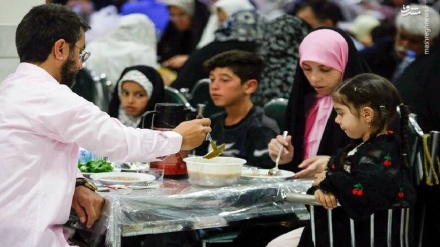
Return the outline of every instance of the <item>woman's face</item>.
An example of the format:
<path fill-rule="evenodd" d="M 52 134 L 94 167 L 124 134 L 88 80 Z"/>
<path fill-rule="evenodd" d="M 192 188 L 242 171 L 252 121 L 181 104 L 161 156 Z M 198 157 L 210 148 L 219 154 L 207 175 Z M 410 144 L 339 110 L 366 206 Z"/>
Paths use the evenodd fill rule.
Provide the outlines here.
<path fill-rule="evenodd" d="M 340 84 L 342 79 L 342 73 L 339 71 L 332 68 L 315 62 L 309 61 L 304 61 L 302 64 L 302 68 L 304 73 L 310 84 L 315 90 L 319 95 L 326 96 L 331 94 L 336 86 Z"/>
<path fill-rule="evenodd" d="M 169 11 L 170 19 L 178 30 L 181 31 L 185 31 L 189 29 L 191 25 L 191 18 L 181 9 L 177 7 L 173 6 L 169 6 Z"/>
<path fill-rule="evenodd" d="M 121 99 L 120 97 L 122 107 L 125 111 L 128 116 L 137 117 L 143 114 L 148 104 L 149 98 L 146 91 L 142 86 L 137 83 L 133 81 L 126 81 L 122 83 L 121 92 Z"/>

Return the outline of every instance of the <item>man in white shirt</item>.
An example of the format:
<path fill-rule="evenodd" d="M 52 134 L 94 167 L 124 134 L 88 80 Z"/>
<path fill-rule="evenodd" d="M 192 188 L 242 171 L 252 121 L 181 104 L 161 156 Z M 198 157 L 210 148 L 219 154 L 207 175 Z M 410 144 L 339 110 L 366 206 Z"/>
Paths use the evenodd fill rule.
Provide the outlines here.
<path fill-rule="evenodd" d="M 33 7 L 17 27 L 16 36 L 17 49 L 21 62 L 14 73 L 8 76 L 0 85 L 0 227 L 0 246 L 47 247 L 67 247 L 66 231 L 62 226 L 68 219 L 71 206 L 76 211 L 81 221 L 90 228 L 99 217 L 104 198 L 83 186 L 75 186 L 75 182 L 83 177 L 77 167 L 79 146 L 115 161 L 144 161 L 195 148 L 203 142 L 205 135 L 211 131 L 209 119 L 199 119 L 181 123 L 172 131 L 158 131 L 129 128 L 99 110 L 96 106 L 75 94 L 70 90 L 76 74 L 90 54 L 85 51 L 85 33 L 90 27 L 73 12 L 59 5 L 50 4 Z"/>

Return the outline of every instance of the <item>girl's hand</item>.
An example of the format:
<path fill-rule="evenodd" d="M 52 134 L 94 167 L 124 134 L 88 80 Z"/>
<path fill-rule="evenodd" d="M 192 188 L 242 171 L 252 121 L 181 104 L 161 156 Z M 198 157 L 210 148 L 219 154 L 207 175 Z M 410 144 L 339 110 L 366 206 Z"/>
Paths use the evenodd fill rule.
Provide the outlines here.
<path fill-rule="evenodd" d="M 270 143 L 268 145 L 269 154 L 273 162 L 274 161 L 275 162 L 280 148 L 283 146 L 284 148 L 281 154 L 279 163 L 280 165 L 288 163 L 292 161 L 293 159 L 293 154 L 294 148 L 291 142 L 293 136 L 289 135 L 284 140 L 282 135 L 279 135 L 275 138 L 271 139 Z"/>
<path fill-rule="evenodd" d="M 304 169 L 295 174 L 295 178 L 312 178 L 317 173 L 319 173 L 325 170 L 327 166 L 327 164 L 330 158 L 330 156 L 316 156 L 305 160 L 297 167 L 299 168 Z"/>
<path fill-rule="evenodd" d="M 328 209 L 332 209 L 336 207 L 337 207 L 337 202 L 336 198 L 332 193 L 328 192 L 329 193 L 325 193 L 321 190 L 320 189 L 316 190 L 314 194 L 315 198 L 319 204 L 321 204 L 324 208 Z"/>
<path fill-rule="evenodd" d="M 315 179 L 312 184 L 312 186 L 318 186 L 321 181 L 323 181 L 326 177 L 326 171 L 322 171 L 324 172 L 316 173 L 315 175 Z"/>

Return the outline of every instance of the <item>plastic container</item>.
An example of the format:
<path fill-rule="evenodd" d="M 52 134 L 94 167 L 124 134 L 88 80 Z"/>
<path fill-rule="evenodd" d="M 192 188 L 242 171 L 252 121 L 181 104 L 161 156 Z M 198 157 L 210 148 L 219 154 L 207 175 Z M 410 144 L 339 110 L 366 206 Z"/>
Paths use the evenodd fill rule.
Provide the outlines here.
<path fill-rule="evenodd" d="M 242 170 L 242 166 L 246 163 L 246 160 L 238 158 L 230 157 L 217 157 L 210 159 L 208 159 L 198 156 L 194 157 L 190 157 L 183 159 L 186 163 L 190 182 L 192 184 L 203 186 L 210 186 L 214 187 L 227 186 L 232 184 L 238 181 L 241 175 Z"/>

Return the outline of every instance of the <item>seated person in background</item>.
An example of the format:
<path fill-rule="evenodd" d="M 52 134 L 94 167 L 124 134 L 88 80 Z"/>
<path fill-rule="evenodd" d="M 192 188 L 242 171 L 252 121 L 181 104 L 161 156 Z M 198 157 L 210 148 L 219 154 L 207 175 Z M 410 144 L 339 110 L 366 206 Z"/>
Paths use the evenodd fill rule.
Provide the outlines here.
<path fill-rule="evenodd" d="M 422 14 L 413 15 L 400 13 L 396 15 L 395 21 L 396 33 L 394 38 L 383 39 L 376 43 L 372 46 L 361 51 L 361 54 L 371 68 L 372 72 L 382 76 L 390 80 L 397 85 L 400 78 L 408 71 L 405 70 L 413 67 L 417 70 L 423 69 L 423 63 L 419 63 L 422 57 L 432 52 L 436 39 L 440 33 L 440 14 L 427 5 L 415 4 L 410 4 L 408 8 L 420 10 Z M 417 54 L 414 62 L 406 68 L 399 68 L 399 67 L 406 55 L 407 51 L 413 51 Z M 414 69 L 409 73 L 414 73 Z M 429 51 L 427 54 L 425 50 Z M 425 20 L 430 20 L 425 22 Z"/>
<path fill-rule="evenodd" d="M 387 231 L 382 230 L 387 227 L 388 210 L 396 204 L 407 206 L 414 204 L 416 197 L 415 191 L 409 183 L 407 176 L 409 167 L 407 157 L 403 150 L 408 150 L 406 127 L 409 111 L 407 106 L 403 105 L 399 94 L 394 85 L 384 78 L 370 73 L 365 73 L 354 77 L 336 87 L 332 94 L 332 98 L 337 115 L 335 121 L 352 141 L 347 147 L 339 149 L 330 159 L 326 170 L 316 175 L 312 187 L 308 190 L 308 194 L 313 194 L 317 202 L 327 209 L 333 209 L 333 228 L 334 246 L 342 247 L 351 246 L 350 237 L 350 227 L 349 218 L 355 220 L 355 234 L 356 246 L 370 246 L 370 215 L 374 214 L 374 238 L 375 246 L 386 246 L 387 240 Z M 329 246 L 328 217 L 322 207 L 317 207 L 315 215 L 316 231 L 316 244 L 312 242 L 310 223 L 304 228 L 296 229 L 277 238 L 268 244 L 268 247 L 307 246 Z M 389 128 L 397 114 L 398 106 L 401 115 L 400 120 L 401 130 L 400 138 L 392 133 Z M 400 227 L 393 227 L 392 242 L 394 246 L 398 246 Z M 337 207 L 338 201 L 341 207 Z M 299 235 L 301 237 L 298 245 Z"/>
<path fill-rule="evenodd" d="M 172 70 L 178 71 L 194 50 L 202 35 L 205 26 L 208 20 L 210 14 L 206 5 L 196 0 L 164 0 L 164 2 L 167 6 L 169 11 L 169 21 L 163 32 L 157 45 L 158 60 L 161 65 Z"/>
<path fill-rule="evenodd" d="M 201 39 L 197 45 L 197 49 L 201 48 L 213 41 L 214 41 L 215 37 L 215 32 L 227 18 L 237 12 L 244 10 L 254 10 L 255 8 L 250 2 L 249 0 L 220 0 L 215 2 L 212 6 L 211 11 L 212 12 L 207 24 L 204 29 Z"/>
<path fill-rule="evenodd" d="M 267 143 L 280 131 L 276 122 L 272 119 L 265 116 L 263 110 L 253 104 L 250 98 L 252 94 L 257 88 L 260 75 L 264 65 L 261 57 L 253 53 L 236 50 L 231 50 L 217 55 L 205 62 L 204 66 L 210 73 L 210 94 L 215 106 L 224 107 L 226 111 L 215 114 L 211 117 L 212 137 L 218 144 L 226 143 L 226 148 L 222 155 L 236 157 L 245 159 L 249 165 L 265 168 L 271 168 L 275 165 L 270 158 L 267 147 Z M 207 149 L 202 153 L 205 154 Z"/>
<path fill-rule="evenodd" d="M 297 178 L 313 176 L 315 172 L 324 170 L 330 155 L 340 148 L 348 145 L 349 139 L 336 123 L 332 119 L 336 118 L 336 113 L 333 109 L 333 104 L 330 96 L 334 88 L 345 80 L 361 73 L 370 71 L 356 49 L 349 35 L 339 28 L 323 28 L 315 29 L 305 37 L 299 46 L 299 60 L 298 67 L 286 110 L 285 125 L 290 135 L 284 140 L 280 134 L 269 143 L 270 156 L 275 160 L 281 144 L 285 147 L 280 158 L 280 164 L 283 164 L 283 169 L 294 171 Z"/>
<path fill-rule="evenodd" d="M 143 121 L 142 122 L 143 114 L 148 111 L 153 111 L 156 103 L 162 102 L 164 97 L 164 85 L 161 77 L 157 71 L 152 67 L 139 65 L 140 66 L 134 66 L 124 69 L 113 93 L 109 108 L 109 116 L 117 118 L 125 125 L 130 127 L 149 128 L 146 124 L 152 122 L 147 120 Z"/>
<path fill-rule="evenodd" d="M 255 105 L 263 106 L 271 100 L 277 98 L 288 98 L 292 87 L 294 83 L 295 74 L 298 68 L 297 65 L 299 57 L 298 50 L 300 44 L 309 31 L 307 24 L 297 17 L 285 14 L 269 22 L 263 36 L 263 40 L 258 52 L 263 58 L 265 62 L 265 66 L 263 71 L 261 81 L 260 79 L 258 89 L 252 96 L 252 100 Z"/>
<path fill-rule="evenodd" d="M 240 11 L 230 16 L 215 33 L 215 40 L 192 54 L 179 72 L 176 80 L 170 85 L 173 87 L 178 89 L 183 88 L 191 89 L 198 80 L 208 78 L 209 74 L 203 67 L 204 62 L 214 56 L 223 52 L 234 50 L 240 50 L 252 52 L 256 52 L 257 48 L 261 43 L 263 34 L 263 28 L 265 21 L 263 17 L 254 10 L 246 10 L 244 11 Z"/>
<path fill-rule="evenodd" d="M 111 90 L 113 90 L 120 75 L 121 71 L 130 66 L 139 65 L 145 65 L 157 68 L 158 67 L 156 55 L 156 42 L 155 29 L 154 25 L 149 18 L 142 14 L 129 14 L 131 15 L 121 16 L 117 25 L 106 35 L 96 39 L 86 45 L 92 56 L 91 55 L 84 67 L 99 74 L 104 73 L 107 75 L 107 79 L 111 81 Z"/>

